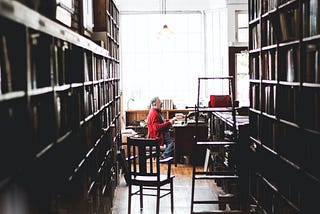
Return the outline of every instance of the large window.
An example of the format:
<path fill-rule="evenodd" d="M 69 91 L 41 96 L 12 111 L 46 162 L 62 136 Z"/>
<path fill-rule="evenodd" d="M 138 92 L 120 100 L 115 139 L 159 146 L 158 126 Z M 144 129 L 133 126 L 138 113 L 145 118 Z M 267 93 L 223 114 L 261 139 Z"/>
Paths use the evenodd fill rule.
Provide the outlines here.
<path fill-rule="evenodd" d="M 236 11 L 236 38 L 237 42 L 241 42 L 248 43 L 248 12 L 246 11 Z"/>
<path fill-rule="evenodd" d="M 188 13 L 166 14 L 165 17 L 166 23 L 162 14 L 121 14 L 121 57 L 123 92 L 124 109 L 143 109 L 147 108 L 152 97 L 158 96 L 162 99 L 171 99 L 177 108 L 185 108 L 185 106 L 195 106 L 197 97 L 197 78 L 204 75 L 203 31 L 202 14 L 195 12 Z M 168 38 L 159 38 L 158 33 L 165 23 L 174 33 Z"/>

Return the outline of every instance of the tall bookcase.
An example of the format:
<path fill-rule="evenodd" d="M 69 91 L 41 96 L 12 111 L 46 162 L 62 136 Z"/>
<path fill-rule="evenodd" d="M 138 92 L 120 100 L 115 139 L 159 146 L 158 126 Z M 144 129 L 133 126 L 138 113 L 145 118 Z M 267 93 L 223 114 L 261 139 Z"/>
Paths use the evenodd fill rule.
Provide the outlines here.
<path fill-rule="evenodd" d="M 94 16 L 94 27 L 95 37 L 101 39 L 104 43 L 105 48 L 108 50 L 111 57 L 119 61 L 119 11 L 115 4 L 113 0 L 109 0 L 99 1 L 95 0 L 93 3 L 95 13 Z"/>
<path fill-rule="evenodd" d="M 320 62 L 319 54 L 320 48 L 320 2 L 316 0 L 249 0 L 249 55 L 250 77 L 250 110 L 249 114 L 250 124 L 249 161 L 250 159 L 249 188 L 250 201 L 252 208 L 269 213 L 311 213 L 318 209 L 318 200 L 316 196 L 320 189 L 320 169 L 318 165 L 320 161 Z"/>
<path fill-rule="evenodd" d="M 90 39 L 16 1 L 6 0 L 0 0 L 0 24 L 2 29 L 0 33 L 0 131 L 1 135 L 0 164 L 0 213 L 85 213 L 111 213 L 113 195 L 117 182 L 119 170 L 116 160 L 116 155 L 121 145 L 120 108 L 121 103 L 119 65 L 119 59 Z M 118 16 L 118 12 L 114 11 L 112 15 Z"/>

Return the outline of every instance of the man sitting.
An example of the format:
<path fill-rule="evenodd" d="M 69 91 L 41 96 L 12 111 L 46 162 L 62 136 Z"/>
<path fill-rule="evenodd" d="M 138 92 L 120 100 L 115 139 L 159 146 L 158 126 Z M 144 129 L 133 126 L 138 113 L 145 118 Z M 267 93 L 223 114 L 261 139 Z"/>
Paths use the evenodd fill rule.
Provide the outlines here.
<path fill-rule="evenodd" d="M 170 135 L 169 130 L 171 127 L 173 123 L 174 125 L 175 118 L 169 119 L 171 120 L 166 120 L 161 113 L 162 103 L 159 97 L 154 97 L 151 101 L 151 107 L 148 116 L 147 120 L 148 130 L 148 134 L 149 138 L 158 138 L 159 140 L 160 146 L 166 145 L 166 148 L 161 157 L 161 159 L 164 159 L 169 157 L 173 157 L 174 153 L 174 140 Z"/>

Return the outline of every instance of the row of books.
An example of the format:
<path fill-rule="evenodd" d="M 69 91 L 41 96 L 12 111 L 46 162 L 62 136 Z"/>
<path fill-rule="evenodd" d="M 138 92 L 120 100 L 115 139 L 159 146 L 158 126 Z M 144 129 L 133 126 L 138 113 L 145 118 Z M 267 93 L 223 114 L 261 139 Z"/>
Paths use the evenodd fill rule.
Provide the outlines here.
<path fill-rule="evenodd" d="M 251 84 L 250 87 L 251 103 L 250 102 L 251 108 L 258 110 L 261 110 L 260 103 L 261 105 L 260 98 L 260 86 L 256 84 Z"/>
<path fill-rule="evenodd" d="M 320 60 L 319 49 L 320 49 L 319 45 L 315 44 L 307 44 L 306 47 L 306 51 L 305 49 L 306 54 L 305 56 L 306 58 L 305 67 L 304 82 L 313 83 L 320 83 Z"/>
<path fill-rule="evenodd" d="M 318 165 L 319 159 L 318 153 L 319 149 L 320 133 L 319 123 L 320 119 L 319 106 L 320 105 L 318 44 L 319 40 L 319 0 L 260 0 L 260 7 L 261 13 L 254 19 L 250 19 L 260 12 L 251 7 L 249 2 L 249 29 L 255 29 L 260 23 L 261 27 L 260 35 L 251 30 L 251 42 L 262 46 L 251 45 L 249 53 L 250 65 L 250 100 L 251 107 L 249 112 L 250 120 L 249 134 L 251 162 L 249 168 L 251 174 L 249 180 L 250 190 L 249 194 L 253 201 L 258 213 L 311 213 L 317 209 L 317 200 L 313 195 L 319 192 L 320 173 Z M 256 36 L 261 41 L 254 41 Z"/>
<path fill-rule="evenodd" d="M 103 111 L 105 115 L 102 119 L 103 127 L 108 127 L 111 123 L 116 114 L 119 110 L 119 103 L 118 106 L 111 106 L 107 105 L 110 101 L 114 101 L 114 91 L 112 83 L 102 83 L 100 84 L 90 85 L 85 87 L 85 89 L 79 88 L 75 89 L 71 91 L 66 91 L 58 92 L 56 99 L 57 111 L 57 121 L 59 129 L 59 136 L 62 136 L 71 130 L 80 126 L 81 121 L 86 121 L 88 116 L 89 117 L 99 112 Z M 115 112 L 112 108 L 116 107 Z"/>
<path fill-rule="evenodd" d="M 289 41 L 298 39 L 300 35 L 299 36 L 300 27 L 303 33 L 303 37 L 307 37 L 315 35 L 320 33 L 320 21 L 319 4 L 317 0 L 312 0 L 308 1 L 304 1 L 302 11 L 302 22 L 301 24 L 298 16 L 299 12 L 297 7 L 288 7 L 288 10 L 281 10 L 279 13 L 271 14 L 268 19 L 263 20 L 262 34 L 265 38 L 261 43 L 269 45 L 275 44 L 275 40 L 282 41 Z M 276 6 L 287 2 L 278 2 L 277 0 L 271 1 L 266 0 L 262 0 L 263 8 L 263 13 L 265 13 L 276 8 Z M 253 15 L 252 19 L 259 17 L 260 12 L 259 11 L 259 7 L 250 14 Z M 255 37 L 260 38 L 259 32 L 255 32 L 252 34 L 255 41 Z M 259 0 L 255 1 L 249 1 L 254 4 L 260 5 Z M 260 47 L 258 46 L 253 46 L 253 49 Z M 254 28 L 253 31 L 257 31 Z M 253 42 L 254 45 L 256 42 Z"/>
<path fill-rule="evenodd" d="M 69 181 L 71 182 L 72 186 L 66 186 L 66 191 L 71 193 L 67 194 L 74 196 L 73 194 L 84 194 L 91 202 L 87 207 L 93 212 L 107 212 L 111 207 L 111 203 L 108 199 L 113 192 L 116 186 L 115 179 L 116 181 L 116 170 L 114 164 L 115 151 L 110 145 L 111 143 L 109 137 L 103 137 L 96 131 L 99 130 L 99 120 L 96 116 L 95 119 L 89 121 L 83 128 L 85 134 L 79 137 L 78 141 L 74 141 L 83 149 L 83 155 L 78 158 L 73 157 L 74 162 L 73 167 L 68 171 L 69 175 Z M 63 201 L 69 205 L 73 203 L 79 203 L 78 201 L 70 202 L 72 201 Z M 66 209 L 64 204 L 58 204 L 60 209 Z M 97 203 L 101 203 L 101 201 L 105 201 L 103 206 L 97 206 Z M 75 209 L 79 212 L 82 211 Z"/>
<path fill-rule="evenodd" d="M 276 86 L 272 85 L 268 85 L 264 87 L 264 102 L 261 104 L 263 105 L 262 110 L 266 113 L 271 115 L 275 115 L 276 109 Z"/>
<path fill-rule="evenodd" d="M 307 37 L 315 35 L 320 33 L 320 21 L 319 4 L 318 0 L 312 0 L 308 1 L 303 1 L 302 6 L 302 23 L 300 24 L 299 18 L 298 14 L 299 14 L 298 8 L 294 6 L 286 10 L 281 10 L 279 14 L 272 14 L 270 17 L 271 25 L 268 24 L 269 19 L 266 20 L 266 29 L 263 27 L 263 31 L 271 37 L 271 42 L 267 42 L 267 44 L 271 45 L 274 38 L 272 38 L 274 28 L 276 32 L 275 34 L 276 38 L 280 41 L 288 41 L 298 39 L 300 30 L 300 26 L 303 33 L 303 37 Z M 269 0 L 262 0 L 263 2 L 262 12 L 265 13 L 276 8 L 277 6 L 282 4 L 287 3 L 287 1 Z M 260 14 L 255 11 L 256 15 Z M 291 4 L 295 4 L 293 0 Z M 250 2 L 255 2 L 254 0 Z M 261 3 L 257 3 L 258 5 Z M 265 33 L 262 34 L 265 35 Z"/>
<path fill-rule="evenodd" d="M 257 18 L 261 15 L 261 4 L 260 0 L 252 0 L 250 1 L 249 2 L 249 10 L 251 11 L 250 15 L 249 20 L 253 20 Z"/>
<path fill-rule="evenodd" d="M 118 23 L 120 22 L 116 22 L 112 16 L 107 16 L 107 20 L 105 21 L 107 21 L 106 26 L 107 24 L 107 35 L 116 42 L 119 42 L 119 28 Z"/>
<path fill-rule="evenodd" d="M 251 130 L 252 135 L 261 142 L 261 145 L 270 151 L 273 151 L 277 154 L 282 158 L 284 162 L 288 162 L 296 167 L 301 167 L 311 175 L 319 179 L 320 177 L 320 173 L 316 165 L 315 161 L 319 158 L 315 151 L 320 148 L 320 144 L 319 146 L 318 143 L 320 139 L 315 132 L 309 132 L 306 130 L 302 130 L 295 126 L 293 126 L 289 123 L 278 123 L 275 119 L 264 116 L 259 118 L 263 121 L 260 125 L 260 130 Z M 252 114 L 251 121 L 258 121 L 257 115 L 253 116 Z M 307 118 L 310 115 L 306 115 Z M 305 142 L 302 145 L 301 142 Z M 303 111 L 307 111 L 306 109 Z"/>
<path fill-rule="evenodd" d="M 297 207 L 287 198 L 293 198 L 299 200 L 302 190 L 296 190 L 294 185 L 290 184 L 290 182 L 278 184 L 279 185 L 275 184 L 273 180 L 262 177 L 265 175 L 257 174 L 250 174 L 250 180 L 252 181 L 252 185 L 250 189 L 251 190 L 251 194 L 254 198 L 254 200 L 259 201 L 259 203 L 263 204 L 263 211 L 261 212 L 268 213 L 295 213 L 299 212 L 299 207 Z M 290 196 L 283 195 L 278 192 L 278 188 L 281 189 L 288 189 L 290 192 Z M 272 169 L 277 171 L 277 169 Z"/>
<path fill-rule="evenodd" d="M 259 55 L 255 55 L 249 58 L 250 62 L 250 68 L 251 68 L 249 72 L 250 79 L 254 79 L 256 80 L 260 78 L 260 65 L 259 61 L 260 57 Z"/>
<path fill-rule="evenodd" d="M 250 20 L 252 20 L 259 17 L 261 15 L 273 10 L 282 5 L 285 4 L 291 0 L 252 0 L 250 1 L 249 2 L 249 10 L 251 11 L 250 14 Z M 292 2 L 294 2 L 293 0 Z"/>
<path fill-rule="evenodd" d="M 313 88 L 304 88 L 301 93 L 299 87 L 295 86 L 289 87 L 283 86 L 278 91 L 279 95 L 278 104 L 277 109 L 278 107 L 278 118 L 286 120 L 290 122 L 300 124 L 309 129 L 317 131 L 320 131 L 320 109 L 319 111 L 320 103 L 320 92 Z M 302 116 L 299 112 L 303 112 Z"/>
<path fill-rule="evenodd" d="M 14 207 L 24 204 L 19 210 L 25 213 L 31 213 L 35 211 L 46 213 L 75 212 L 110 213 L 119 168 L 116 167 L 116 151 L 121 143 L 118 138 L 120 131 L 120 86 L 119 61 L 112 59 L 104 49 L 100 48 L 89 39 L 68 29 L 70 21 L 61 9 L 60 20 L 56 17 L 57 7 L 65 9 L 72 15 L 71 19 L 77 16 L 79 22 L 78 29 L 82 28 L 81 12 L 82 6 L 88 1 L 70 0 L 45 1 L 31 0 L 18 0 L 34 9 L 28 8 L 16 1 L 0 0 L 0 24 L 3 29 L 0 33 L 0 125 L 2 132 L 2 148 L 0 152 L 0 160 L 2 191 L 0 197 L 0 210 L 9 211 L 8 203 Z M 40 12 L 64 25 L 55 23 L 35 11 Z M 23 193 L 24 197 L 10 197 L 17 192 Z M 67 9 L 72 6 L 74 11 Z M 84 63 L 85 58 L 90 62 Z M 116 10 L 113 14 L 119 15 Z"/>
<path fill-rule="evenodd" d="M 279 5 L 277 4 L 281 4 L 284 2 L 280 0 L 262 0 L 262 13 L 264 14 L 274 9 Z"/>
<path fill-rule="evenodd" d="M 261 40 L 262 46 L 270 46 L 276 44 L 277 40 L 277 34 L 275 29 L 274 31 L 274 26 L 272 21 L 269 19 L 264 19 L 261 24 L 262 24 L 262 31 L 266 33 L 263 33 L 262 36 Z"/>
<path fill-rule="evenodd" d="M 305 88 L 302 93 L 302 99 L 303 100 L 300 102 L 304 104 L 300 107 L 303 113 L 303 117 L 301 118 L 305 127 L 312 130 L 316 130 L 320 133 L 320 91 L 315 88 Z"/>
<path fill-rule="evenodd" d="M 91 53 L 86 53 L 85 51 L 84 60 L 84 80 L 87 81 L 94 81 L 96 80 L 114 78 L 115 73 L 112 69 L 112 67 L 113 66 L 109 65 L 114 63 L 110 60 L 106 58 L 98 56 L 96 56 Z"/>
<path fill-rule="evenodd" d="M 278 75 L 278 53 L 276 50 L 268 50 L 270 51 L 263 52 L 262 55 L 261 59 L 262 67 L 262 79 L 265 80 L 276 80 Z"/>
<path fill-rule="evenodd" d="M 12 91 L 16 91 L 25 90 L 27 86 L 26 82 L 27 78 L 27 74 L 25 71 L 27 68 L 27 59 L 26 57 L 27 51 L 25 43 L 26 35 L 24 29 L 17 25 L 10 25 L 10 21 L 2 19 L 1 18 L 0 23 L 6 31 L 0 32 L 0 86 L 0 94 L 5 93 Z M 15 34 L 15 37 L 11 36 Z"/>
<path fill-rule="evenodd" d="M 297 123 L 298 122 L 299 108 L 301 104 L 299 97 L 299 88 L 297 87 L 288 87 L 284 86 L 279 88 L 278 93 L 278 97 L 279 97 L 277 105 L 278 113 L 278 117 L 285 120 L 289 121 L 293 123 Z"/>
<path fill-rule="evenodd" d="M 120 21 L 119 12 L 113 1 L 114 0 L 106 0 L 106 4 L 110 6 L 107 6 L 107 10 L 111 16 L 113 18 L 114 22 L 119 23 Z"/>
<path fill-rule="evenodd" d="M 313 96 L 308 95 L 307 92 L 315 89 L 304 89 L 304 94 L 302 94 L 298 86 L 281 86 L 278 91 L 275 85 L 267 85 L 263 87 L 262 94 L 263 96 L 261 101 L 260 99 L 259 94 L 260 86 L 255 84 L 250 86 L 252 99 L 251 106 L 253 109 L 260 110 L 270 115 L 274 115 L 281 119 L 285 120 L 292 123 L 296 123 L 300 124 L 304 120 L 305 126 L 315 130 L 319 130 L 320 128 L 319 120 L 315 120 L 316 118 L 320 118 L 320 112 L 319 108 L 320 102 L 320 97 L 319 92 L 313 92 Z M 306 112 L 302 118 L 298 116 L 301 110 L 304 112 Z"/>
<path fill-rule="evenodd" d="M 320 17 L 319 6 L 320 8 L 319 1 L 317 0 L 310 0 L 308 1 L 303 1 L 302 4 L 302 32 L 304 37 L 306 37 L 316 35 L 320 33 Z"/>
<path fill-rule="evenodd" d="M 259 139 L 262 145 L 268 148 L 268 149 L 276 151 L 277 149 L 277 138 L 276 140 L 277 132 L 277 124 L 273 118 L 272 119 L 266 116 L 262 116 L 261 119 L 262 123 L 260 128 L 261 130 L 260 134 Z"/>
<path fill-rule="evenodd" d="M 320 83 L 320 73 L 319 46 L 316 44 L 307 44 L 305 48 L 305 69 L 301 70 L 302 74 L 299 74 L 299 65 L 300 61 L 298 49 L 292 48 L 285 50 L 285 59 L 287 60 L 282 60 L 280 66 L 281 66 L 280 81 L 296 82 L 300 81 L 300 77 L 303 76 L 303 82 L 312 83 Z M 250 58 L 251 67 L 250 76 L 251 79 L 259 79 L 259 72 L 260 74 L 259 65 L 259 61 L 261 61 L 261 75 L 262 80 L 277 80 L 278 74 L 278 52 L 274 49 L 262 52 L 261 56 L 257 55 Z"/>
<path fill-rule="evenodd" d="M 51 86 L 53 80 L 55 85 L 61 85 L 73 83 L 79 83 L 85 81 L 92 81 L 96 80 L 114 78 L 117 73 L 116 70 L 118 67 L 115 62 L 104 57 L 97 56 L 91 53 L 86 53 L 80 47 L 74 46 L 64 41 L 57 39 L 53 43 L 51 37 L 42 33 L 36 32 L 30 34 L 31 43 L 30 54 L 31 73 L 30 86 L 33 89 Z M 1 42 L 0 46 L 1 50 L 0 65 L 0 71 L 1 75 L 0 84 L 1 85 L 0 92 L 1 94 L 19 90 L 26 90 L 27 86 L 27 63 L 26 46 L 21 47 L 20 42 L 13 39 L 6 35 L 1 35 Z M 53 76 L 51 73 L 53 68 Z M 79 58 L 84 60 L 79 60 Z M 19 61 L 19 63 L 14 62 Z"/>
<path fill-rule="evenodd" d="M 53 93 L 49 93 L 33 97 L 32 97 L 31 101 L 31 105 L 30 107 L 32 112 L 31 123 L 32 128 L 34 135 L 34 142 L 36 146 L 35 151 L 40 152 L 47 146 L 55 141 L 56 137 L 54 132 L 49 130 L 56 130 L 55 106 L 54 104 Z M 28 106 L 23 106 L 26 108 Z"/>
<path fill-rule="evenodd" d="M 39 88 L 51 86 L 51 66 L 53 65 L 51 57 L 52 55 L 51 51 L 52 39 L 53 38 L 48 35 L 37 31 L 32 31 L 31 33 L 30 31 L 31 47 L 30 55 L 31 67 L 31 87 L 35 89 L 35 88 Z M 14 63 L 13 61 L 9 63 Z"/>
<path fill-rule="evenodd" d="M 94 15 L 94 21 L 93 25 L 94 25 L 92 37 L 95 40 L 102 42 L 101 46 L 109 51 L 109 55 L 114 59 L 119 60 L 119 20 L 119 12 L 117 8 L 112 0 L 105 1 L 93 1 L 94 12 L 93 17 Z"/>
<path fill-rule="evenodd" d="M 279 23 L 275 22 L 276 21 L 273 22 L 276 26 L 275 30 L 278 36 L 277 40 L 282 41 L 287 41 L 294 40 L 298 39 L 300 30 L 299 27 L 299 13 L 298 8 L 293 8 L 283 11 L 282 10 L 279 14 Z"/>
<path fill-rule="evenodd" d="M 267 212 L 277 210 L 280 212 L 289 210 L 289 213 L 304 212 L 310 211 L 316 207 L 313 197 L 311 193 L 315 193 L 319 190 L 313 185 L 309 185 L 316 179 L 320 179 L 320 175 L 317 164 L 319 157 L 317 153 L 319 146 L 319 137 L 312 133 L 305 135 L 305 131 L 293 126 L 286 124 L 278 124 L 275 119 L 263 118 L 264 123 L 261 134 L 261 144 L 257 144 L 252 141 L 250 142 L 256 146 L 252 146 L 251 158 L 256 161 L 251 163 L 251 167 L 256 170 L 250 176 L 250 195 L 261 204 L 263 204 L 263 209 Z M 274 159 L 274 153 L 279 157 Z M 296 169 L 303 169 L 297 173 Z M 270 195 L 273 200 L 268 200 Z M 280 197 L 275 201 L 275 197 Z"/>
<path fill-rule="evenodd" d="M 166 110 L 174 109 L 174 103 L 172 99 L 163 99 L 162 102 L 163 103 L 162 106 L 163 109 Z"/>
<path fill-rule="evenodd" d="M 108 40 L 106 48 L 108 50 L 111 57 L 118 60 L 120 55 L 119 54 L 119 44 L 112 39 L 113 38 L 108 38 Z"/>
<path fill-rule="evenodd" d="M 298 50 L 294 48 L 290 48 L 286 53 L 286 64 L 281 68 L 285 68 L 285 73 L 282 74 L 280 80 L 282 80 L 290 82 L 296 82 L 300 81 L 299 68 L 299 64 L 300 60 L 299 59 L 299 55 Z"/>
<path fill-rule="evenodd" d="M 251 39 L 250 43 L 251 45 L 251 49 L 257 49 L 261 47 L 261 35 L 260 31 L 261 29 L 260 24 L 258 24 L 254 25 L 251 29 Z"/>

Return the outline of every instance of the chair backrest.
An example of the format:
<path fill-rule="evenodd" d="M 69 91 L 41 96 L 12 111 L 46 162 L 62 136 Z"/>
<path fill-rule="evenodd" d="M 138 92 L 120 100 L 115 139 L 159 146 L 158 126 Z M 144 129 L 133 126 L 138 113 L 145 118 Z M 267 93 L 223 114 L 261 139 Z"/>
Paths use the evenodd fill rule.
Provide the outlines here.
<path fill-rule="evenodd" d="M 158 181 L 160 178 L 160 163 L 159 159 L 160 153 L 160 148 L 158 139 L 144 138 L 128 137 L 127 142 L 128 166 L 129 180 L 137 176 L 158 176 Z"/>

